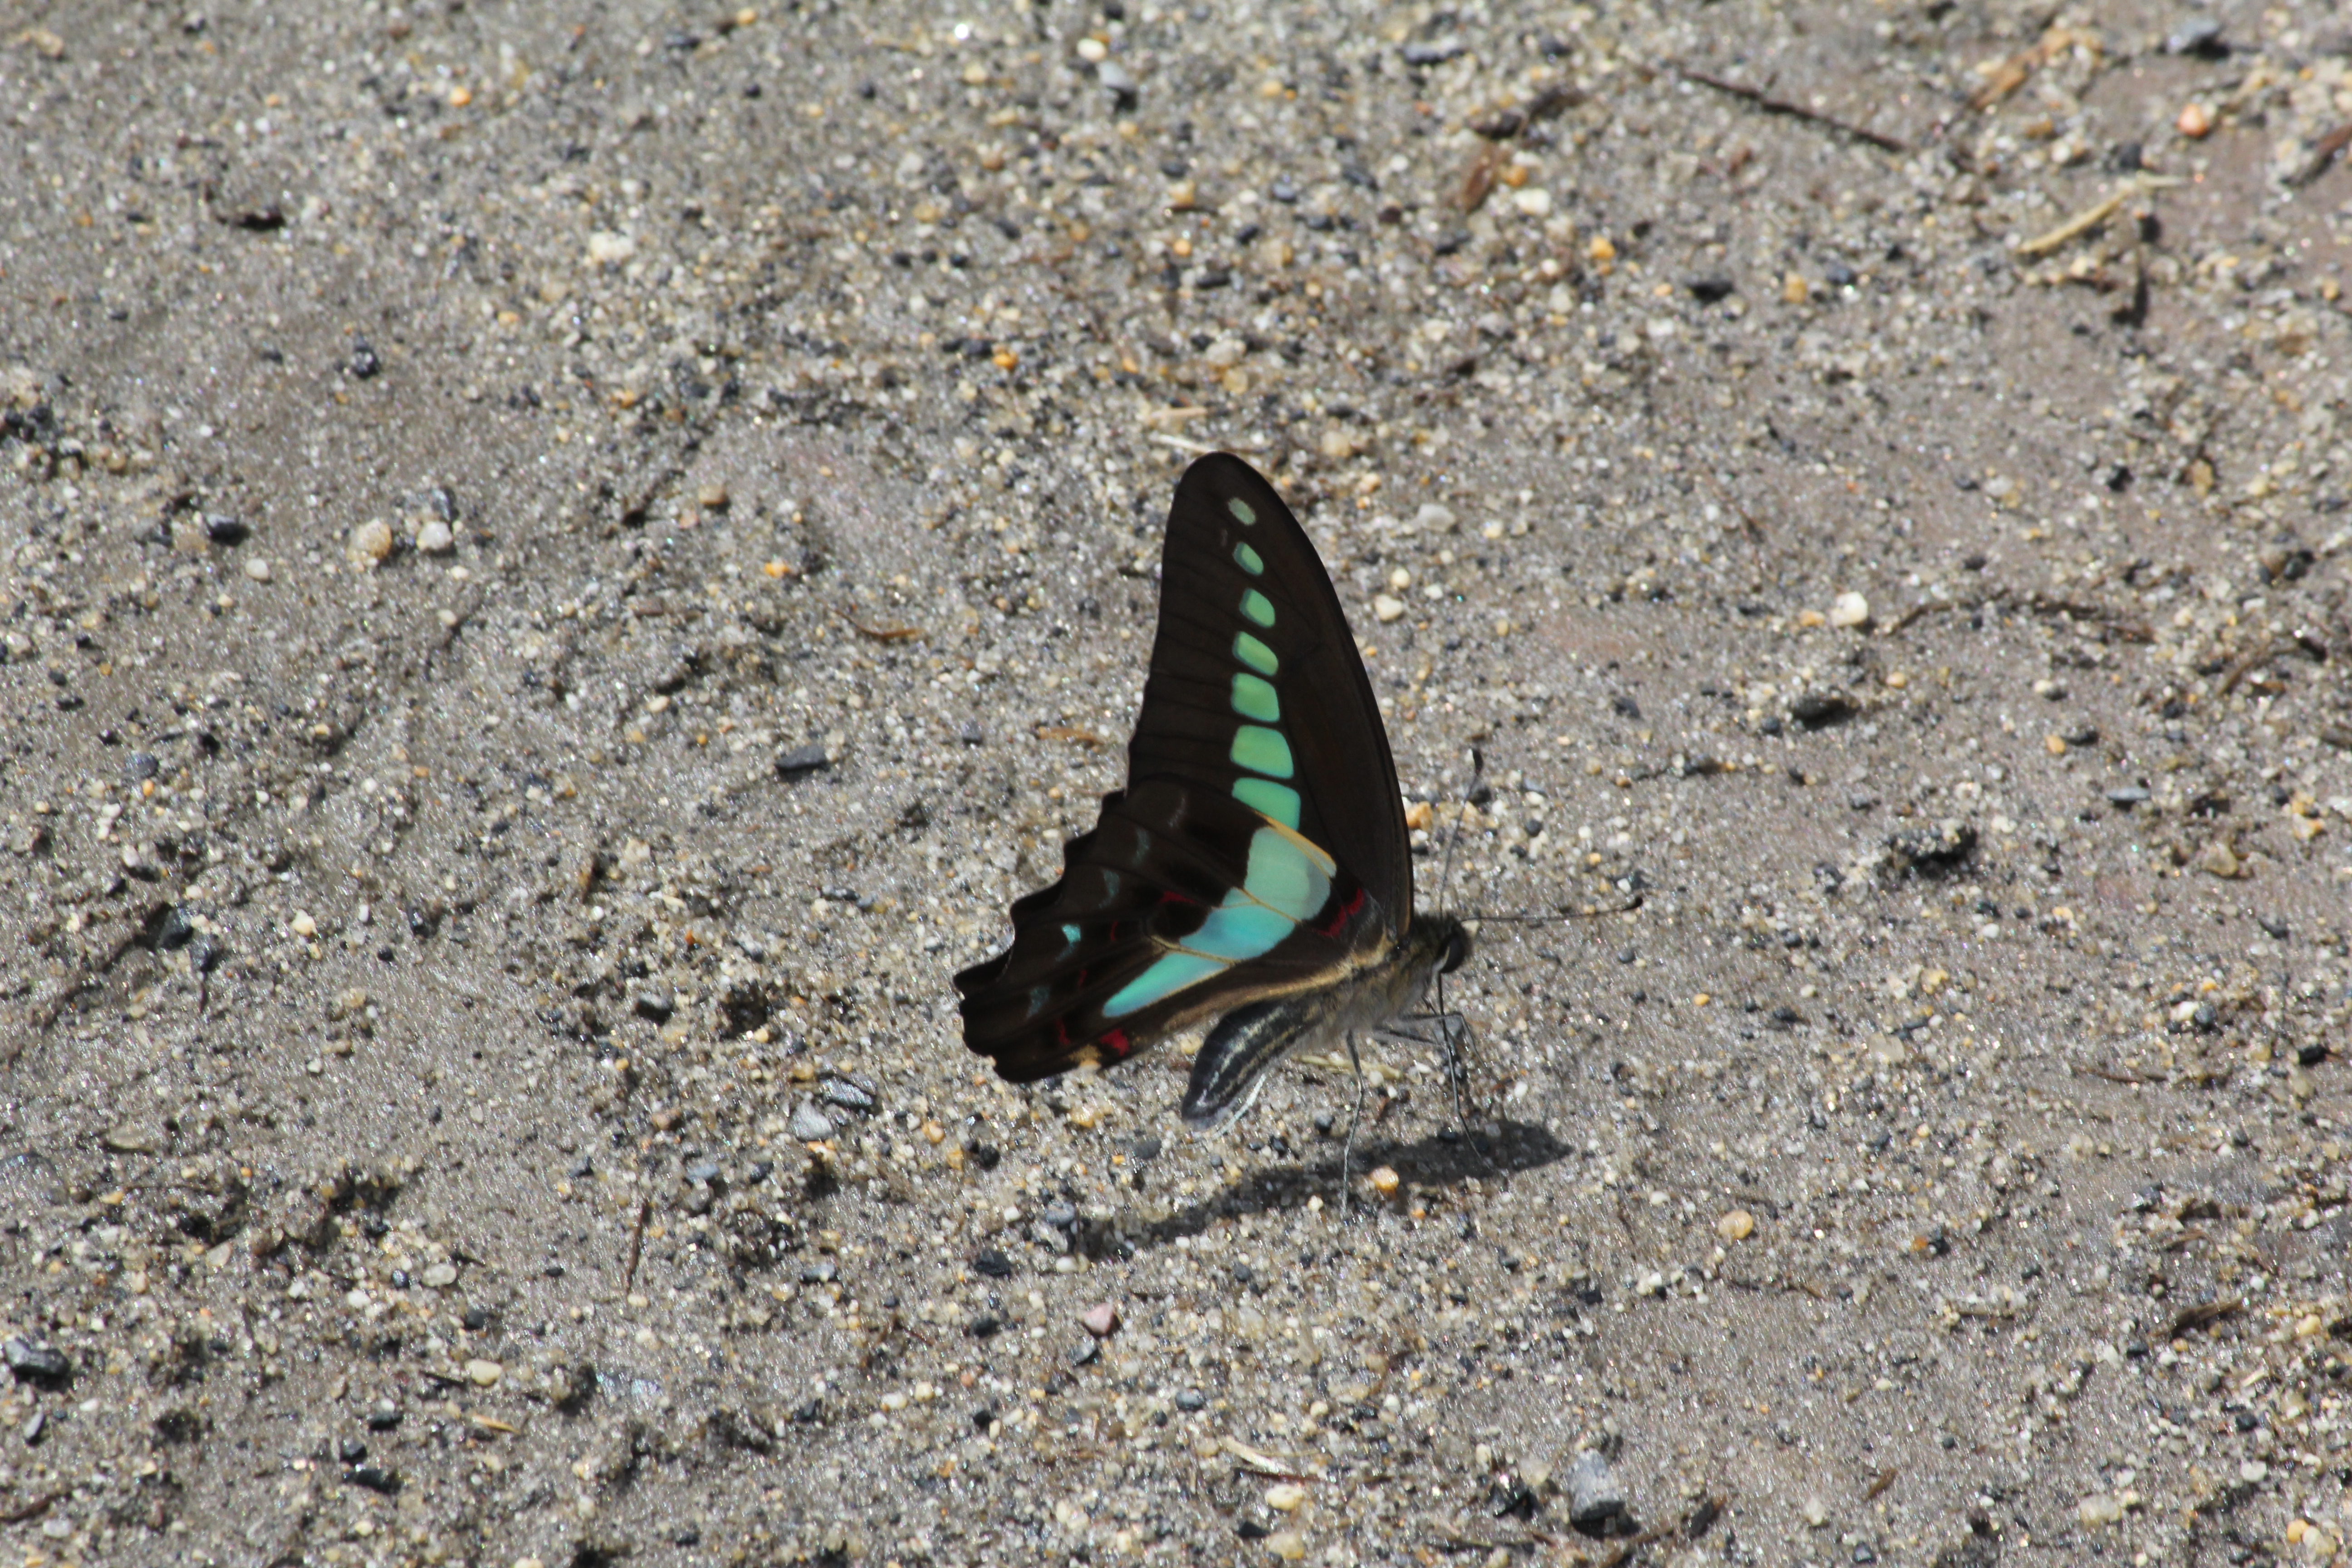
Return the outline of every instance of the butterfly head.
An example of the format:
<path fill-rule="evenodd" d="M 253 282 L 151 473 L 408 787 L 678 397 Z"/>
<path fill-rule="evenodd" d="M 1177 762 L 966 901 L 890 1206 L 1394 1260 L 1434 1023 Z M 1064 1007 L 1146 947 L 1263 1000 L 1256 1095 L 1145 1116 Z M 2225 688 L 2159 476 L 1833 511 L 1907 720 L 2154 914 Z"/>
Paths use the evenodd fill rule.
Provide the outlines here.
<path fill-rule="evenodd" d="M 1460 968 L 1473 953 L 1473 944 L 1470 933 L 1460 922 L 1448 916 L 1426 917 L 1444 928 L 1437 933 L 1442 937 L 1444 944 L 1437 965 L 1437 973 L 1450 973 Z"/>
<path fill-rule="evenodd" d="M 1417 911 L 1407 942 L 1406 962 L 1409 968 L 1426 978 L 1454 972 L 1468 960 L 1474 949 L 1470 932 L 1456 917 L 1445 913 Z"/>

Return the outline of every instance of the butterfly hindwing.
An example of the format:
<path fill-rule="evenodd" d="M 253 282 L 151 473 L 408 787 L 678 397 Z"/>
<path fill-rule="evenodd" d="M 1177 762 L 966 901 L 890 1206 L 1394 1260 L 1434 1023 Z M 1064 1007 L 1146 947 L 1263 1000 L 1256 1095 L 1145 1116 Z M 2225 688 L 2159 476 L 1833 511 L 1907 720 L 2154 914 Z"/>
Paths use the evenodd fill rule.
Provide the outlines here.
<path fill-rule="evenodd" d="M 1372 693 L 1328 577 L 1305 534 L 1274 490 L 1240 459 L 1218 454 L 1194 463 L 1180 482 L 1163 552 L 1161 614 L 1141 711 L 1130 746 L 1129 788 L 1106 798 L 1096 828 L 1066 846 L 1062 880 L 1013 904 L 1014 942 L 1003 954 L 957 975 L 967 1044 L 1015 1082 L 1120 1058 L 1148 1041 L 1250 1002 L 1313 991 L 1395 942 L 1411 917 L 1410 864 L 1394 771 Z"/>
<path fill-rule="evenodd" d="M 1310 844 L 1230 796 L 1163 778 L 1109 797 L 1096 830 L 1068 847 L 1062 880 L 1014 905 L 1014 941 L 1005 953 L 957 975 L 967 1044 L 1013 1081 L 1032 1081 L 1089 1062 L 1107 1066 L 1148 1041 L 1226 1008 L 1238 997 L 1282 994 L 1307 988 L 1347 958 L 1384 919 L 1360 882 Z"/>

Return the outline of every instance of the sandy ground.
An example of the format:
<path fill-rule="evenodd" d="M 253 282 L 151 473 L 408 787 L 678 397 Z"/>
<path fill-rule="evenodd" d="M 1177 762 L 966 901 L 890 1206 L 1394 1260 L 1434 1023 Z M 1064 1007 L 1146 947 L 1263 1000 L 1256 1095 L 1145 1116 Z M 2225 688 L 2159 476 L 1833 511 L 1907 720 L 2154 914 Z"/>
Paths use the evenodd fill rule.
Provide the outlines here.
<path fill-rule="evenodd" d="M 2352 37 L 2325 6 L 1709 5 L 1051 5 L 552 8 L 457 1 L 407 8 L 16 5 L 0 26 L 0 1550 L 32 1564 L 1011 1563 L 2323 1563 L 2350 1536 L 2352 718 L 2345 137 Z M 1577 919 L 1484 927 L 1449 998 L 1475 1026 L 1467 1135 L 1429 1049 L 1377 1047 L 1350 1221 L 1336 1185 L 1352 1087 L 1337 1062 L 1292 1062 L 1234 1135 L 1197 1142 L 1176 1121 L 1181 1051 L 1029 1093 L 996 1084 L 960 1046 L 950 986 L 1118 782 L 1152 619 L 1159 523 L 1181 464 L 1224 446 L 1276 476 L 1324 553 L 1365 647 L 1424 845 L 1460 836 L 1447 907 Z"/>

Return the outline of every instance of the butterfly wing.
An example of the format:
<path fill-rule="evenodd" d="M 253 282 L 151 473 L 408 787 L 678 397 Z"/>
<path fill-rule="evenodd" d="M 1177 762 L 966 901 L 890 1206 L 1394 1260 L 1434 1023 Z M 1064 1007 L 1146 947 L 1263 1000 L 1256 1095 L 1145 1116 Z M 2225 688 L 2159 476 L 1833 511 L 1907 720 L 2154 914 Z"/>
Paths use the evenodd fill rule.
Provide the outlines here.
<path fill-rule="evenodd" d="M 1410 857 L 1394 769 L 1372 692 L 1329 580 L 1305 533 L 1272 488 L 1242 460 L 1221 453 L 1196 461 L 1180 481 L 1164 544 L 1160 620 L 1124 791 L 1106 798 L 1097 828 L 1066 847 L 1063 879 L 1013 904 L 1014 942 L 1005 953 L 957 975 L 967 1044 L 1016 1082 L 1118 1059 L 1148 1041 L 1246 1003 L 1314 990 L 1391 951 L 1412 918 Z"/>

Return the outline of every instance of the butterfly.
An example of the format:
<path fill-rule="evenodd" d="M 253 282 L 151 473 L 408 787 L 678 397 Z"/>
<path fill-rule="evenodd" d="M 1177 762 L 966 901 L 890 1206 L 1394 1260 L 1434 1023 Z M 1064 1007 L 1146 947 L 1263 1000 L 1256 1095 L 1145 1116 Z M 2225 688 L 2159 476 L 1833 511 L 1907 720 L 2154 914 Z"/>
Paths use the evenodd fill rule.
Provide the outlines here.
<path fill-rule="evenodd" d="M 1061 879 L 1013 903 L 1011 947 L 955 976 L 966 1045 L 1011 1082 L 1034 1082 L 1087 1065 L 1108 1067 L 1156 1041 L 1206 1025 L 1181 1110 L 1194 1127 L 1222 1128 L 1246 1110 L 1274 1063 L 1294 1049 L 1328 1044 L 1385 1026 L 1416 1005 L 1429 981 L 1467 959 L 1471 937 L 1457 919 L 1413 910 L 1411 848 L 1395 767 L 1372 689 L 1328 575 L 1303 529 L 1268 482 L 1241 458 L 1220 452 L 1192 462 L 1177 485 L 1163 544 L 1160 618 L 1123 790 L 1104 797 L 1095 827 L 1066 845 Z"/>

